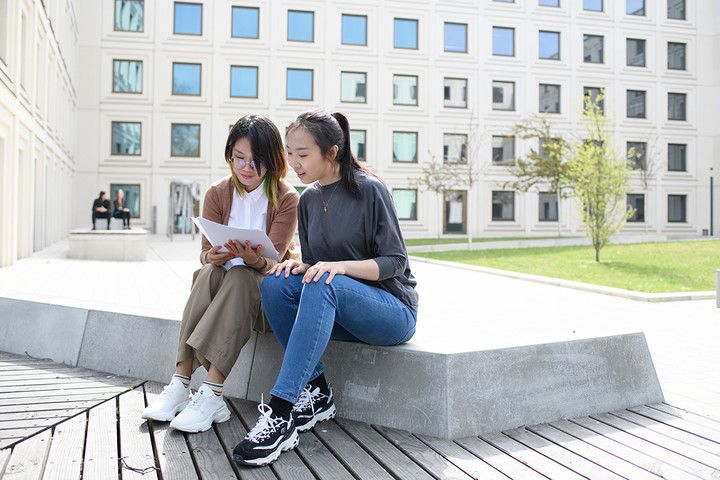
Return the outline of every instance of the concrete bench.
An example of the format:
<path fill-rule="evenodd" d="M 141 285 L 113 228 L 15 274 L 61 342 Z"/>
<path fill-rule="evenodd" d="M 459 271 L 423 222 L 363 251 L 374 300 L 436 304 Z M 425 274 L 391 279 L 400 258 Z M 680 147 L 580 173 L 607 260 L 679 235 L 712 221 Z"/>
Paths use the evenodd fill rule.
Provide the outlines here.
<path fill-rule="evenodd" d="M 451 439 L 616 410 L 664 400 L 644 335 L 634 333 L 587 339 L 475 351 L 446 353 L 420 348 L 412 343 L 393 347 L 376 347 L 363 344 L 332 341 L 324 355 L 328 378 L 335 386 L 336 402 L 344 418 L 403 429 L 416 433 Z M 61 363 L 166 383 L 173 373 L 180 323 L 177 321 L 0 298 L 0 351 L 51 359 Z M 254 334 L 242 352 L 225 385 L 225 395 L 259 401 L 261 394 L 268 394 L 279 370 L 283 353 L 273 334 Z M 196 389 L 204 375 L 199 372 L 192 379 Z"/>
<path fill-rule="evenodd" d="M 146 260 L 148 239 L 146 230 L 139 228 L 134 228 L 127 230 L 106 230 L 102 229 L 94 230 L 87 228 L 78 228 L 72 230 L 69 235 L 69 245 L 68 258 L 80 259 L 97 260 L 142 261 Z"/>

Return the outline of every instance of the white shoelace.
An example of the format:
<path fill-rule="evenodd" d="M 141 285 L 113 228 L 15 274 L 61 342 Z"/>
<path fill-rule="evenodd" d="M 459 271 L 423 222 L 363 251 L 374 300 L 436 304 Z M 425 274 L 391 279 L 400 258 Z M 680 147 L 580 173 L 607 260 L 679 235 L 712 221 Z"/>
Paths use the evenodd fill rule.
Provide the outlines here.
<path fill-rule="evenodd" d="M 267 438 L 279 428 L 285 420 L 279 417 L 272 417 L 272 409 L 268 405 L 263 403 L 261 398 L 261 402 L 258 406 L 261 415 L 253 429 L 247 434 L 245 438 L 255 443 L 259 443 L 263 440 Z"/>
<path fill-rule="evenodd" d="M 295 411 L 301 411 L 309 407 L 311 408 L 313 416 L 314 414 L 314 398 L 319 398 L 320 394 L 318 389 L 317 391 L 318 393 L 314 395 L 310 388 L 306 386 L 301 393 L 297 403 L 294 406 L 292 410 Z"/>

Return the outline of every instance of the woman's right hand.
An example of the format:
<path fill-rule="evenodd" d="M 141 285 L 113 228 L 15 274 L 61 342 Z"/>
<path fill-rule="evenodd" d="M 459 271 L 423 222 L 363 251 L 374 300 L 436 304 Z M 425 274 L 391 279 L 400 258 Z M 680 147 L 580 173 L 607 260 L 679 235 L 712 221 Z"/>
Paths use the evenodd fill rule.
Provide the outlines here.
<path fill-rule="evenodd" d="M 218 246 L 212 248 L 208 253 L 207 258 L 208 262 L 213 264 L 217 266 L 221 266 L 231 259 L 236 258 L 233 254 L 226 252 L 224 253 L 220 253 L 219 250 L 223 246 Z"/>
<path fill-rule="evenodd" d="M 268 276 L 273 274 L 278 278 L 284 270 L 285 273 L 285 278 L 288 278 L 290 274 L 297 275 L 302 274 L 308 269 L 308 265 L 298 261 L 294 259 L 290 259 L 273 266 L 267 273 Z"/>

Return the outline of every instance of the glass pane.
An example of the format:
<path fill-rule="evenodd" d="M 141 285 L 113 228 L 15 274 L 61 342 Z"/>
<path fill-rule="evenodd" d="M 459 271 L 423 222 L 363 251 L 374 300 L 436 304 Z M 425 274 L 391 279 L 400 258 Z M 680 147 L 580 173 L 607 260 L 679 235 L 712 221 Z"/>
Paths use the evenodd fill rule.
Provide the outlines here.
<path fill-rule="evenodd" d="M 628 208 L 632 207 L 634 211 L 633 215 L 626 221 L 630 222 L 645 222 L 644 212 L 645 214 L 645 198 L 644 194 L 627 194 L 627 202 Z"/>
<path fill-rule="evenodd" d="M 112 155 L 141 155 L 141 123 L 137 122 L 112 122 Z"/>
<path fill-rule="evenodd" d="M 417 191 L 409 189 L 393 189 L 392 193 L 396 211 L 399 220 L 413 220 L 417 218 L 416 212 L 417 196 Z"/>
<path fill-rule="evenodd" d="M 174 34 L 202 35 L 202 4 L 175 3 L 174 14 Z"/>
<path fill-rule="evenodd" d="M 258 94 L 258 67 L 231 66 L 231 97 L 242 97 L 257 98 Z"/>
<path fill-rule="evenodd" d="M 673 120 L 686 120 L 686 94 L 672 93 L 668 93 L 668 119 Z"/>
<path fill-rule="evenodd" d="M 539 221 L 558 221 L 558 199 L 556 194 L 547 192 L 541 192 L 539 195 L 539 215 L 538 217 Z"/>
<path fill-rule="evenodd" d="M 510 164 L 514 157 L 514 143 L 515 137 L 511 136 L 492 136 L 492 162 L 496 165 L 503 165 Z"/>
<path fill-rule="evenodd" d="M 668 19 L 676 19 L 685 20 L 685 0 L 668 0 Z"/>
<path fill-rule="evenodd" d="M 199 145 L 200 125 L 194 124 L 172 124 L 171 129 L 172 140 L 171 155 L 174 156 L 178 156 L 199 157 Z"/>
<path fill-rule="evenodd" d="M 603 11 L 603 1 L 601 0 L 583 0 L 583 8 L 584 10 L 595 11 Z"/>
<path fill-rule="evenodd" d="M 647 142 L 627 142 L 626 149 L 627 159 L 632 169 L 641 170 L 646 170 L 647 166 L 646 162 Z"/>
<path fill-rule="evenodd" d="M 445 23 L 444 30 L 444 50 L 448 52 L 467 52 L 467 25 L 454 23 Z"/>
<path fill-rule="evenodd" d="M 560 34 L 557 32 L 539 31 L 539 58 L 545 59 L 560 60 Z"/>
<path fill-rule="evenodd" d="M 683 43 L 678 43 L 668 42 L 668 69 L 686 70 L 686 45 Z"/>
<path fill-rule="evenodd" d="M 314 38 L 313 24 L 314 22 L 314 13 L 312 12 L 288 10 L 288 41 L 292 41 L 313 42 Z"/>
<path fill-rule="evenodd" d="M 627 92 L 627 117 L 634 118 L 645 118 L 645 91 L 629 90 Z"/>
<path fill-rule="evenodd" d="M 601 88 L 595 87 L 584 87 L 584 97 L 590 96 L 592 103 L 596 105 L 599 109 L 599 113 L 604 113 L 604 99 L 598 99 L 601 94 Z M 585 108 L 585 100 L 583 100 L 583 108 Z"/>
<path fill-rule="evenodd" d="M 413 132 L 393 132 L 393 162 L 410 162 L 414 163 L 417 162 L 417 133 Z"/>
<path fill-rule="evenodd" d="M 444 78 L 444 107 L 467 108 L 467 79 Z"/>
<path fill-rule="evenodd" d="M 686 152 L 687 146 L 684 144 L 668 144 L 668 171 L 686 171 Z"/>
<path fill-rule="evenodd" d="M 341 102 L 347 102 L 364 103 L 366 100 L 366 73 L 348 72 L 341 72 Z"/>
<path fill-rule="evenodd" d="M 514 56 L 514 28 L 493 27 L 492 51 L 493 55 L 508 56 Z"/>
<path fill-rule="evenodd" d="M 417 76 L 394 75 L 393 79 L 394 85 L 393 103 L 397 105 L 417 105 Z"/>
<path fill-rule="evenodd" d="M 465 205 L 465 192 L 457 191 L 449 191 L 445 193 L 445 226 L 444 233 L 465 233 L 465 218 L 466 214 Z"/>
<path fill-rule="evenodd" d="M 514 219 L 514 192 L 502 191 L 492 191 L 492 221 L 509 221 Z"/>
<path fill-rule="evenodd" d="M 342 44 L 359 45 L 367 45 L 366 33 L 367 29 L 367 17 L 358 15 L 350 15 L 342 14 Z"/>
<path fill-rule="evenodd" d="M 114 29 L 117 31 L 129 31 L 142 32 L 144 27 L 143 24 L 144 2 L 141 0 L 115 0 L 115 24 Z"/>
<path fill-rule="evenodd" d="M 396 18 L 394 21 L 394 47 L 397 48 L 418 49 L 418 21 L 409 19 L 400 19 Z"/>
<path fill-rule="evenodd" d="M 645 40 L 637 39 L 627 39 L 627 66 L 645 66 Z"/>
<path fill-rule="evenodd" d="M 467 135 L 461 134 L 443 134 L 443 158 L 445 163 L 467 163 Z"/>
<path fill-rule="evenodd" d="M 125 201 L 125 207 L 130 210 L 130 216 L 137 219 L 140 215 L 140 185 L 136 184 L 111 184 L 110 195 L 111 203 L 117 196 L 118 190 L 122 189 Z"/>
<path fill-rule="evenodd" d="M 311 70 L 287 69 L 287 99 L 292 100 L 313 100 L 313 71 Z"/>
<path fill-rule="evenodd" d="M 492 94 L 493 110 L 506 110 L 511 111 L 515 110 L 514 93 L 515 82 L 506 82 L 494 81 L 492 84 Z"/>
<path fill-rule="evenodd" d="M 584 35 L 584 63 L 603 63 L 603 36 Z"/>
<path fill-rule="evenodd" d="M 366 161 L 366 130 L 350 130 L 350 138 L 351 150 L 358 160 L 362 161 Z"/>
<path fill-rule="evenodd" d="M 668 222 L 686 222 L 686 195 L 668 195 Z"/>
<path fill-rule="evenodd" d="M 141 61 L 113 60 L 113 92 L 132 93 L 142 93 L 142 77 L 143 65 Z"/>
<path fill-rule="evenodd" d="M 559 0 L 539 0 L 538 4 L 541 6 L 546 6 L 559 7 Z"/>
<path fill-rule="evenodd" d="M 259 8 L 247 7 L 232 7 L 232 37 L 247 38 L 259 38 Z"/>
<path fill-rule="evenodd" d="M 560 113 L 560 85 L 553 85 L 539 84 L 539 112 L 556 113 Z"/>
<path fill-rule="evenodd" d="M 198 64 L 189 64 L 173 63 L 173 88 L 172 93 L 175 95 L 200 95 L 201 85 L 201 66 Z"/>
<path fill-rule="evenodd" d="M 629 15 L 634 15 L 645 16 L 645 0 L 626 0 L 626 13 Z"/>

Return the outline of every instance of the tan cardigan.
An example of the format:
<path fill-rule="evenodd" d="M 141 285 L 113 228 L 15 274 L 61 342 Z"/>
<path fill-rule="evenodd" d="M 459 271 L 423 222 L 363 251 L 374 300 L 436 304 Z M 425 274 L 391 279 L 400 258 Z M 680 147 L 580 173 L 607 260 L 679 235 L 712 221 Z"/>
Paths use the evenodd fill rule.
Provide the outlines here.
<path fill-rule="evenodd" d="M 281 180 L 278 195 L 278 204 L 276 208 L 269 202 L 266 218 L 266 232 L 279 254 L 282 260 L 293 258 L 299 259 L 299 253 L 293 240 L 297 225 L 297 207 L 299 195 L 294 188 L 283 180 Z M 227 226 L 232 205 L 234 186 L 232 177 L 229 175 L 211 184 L 205 195 L 202 212 L 202 217 Z M 213 247 L 203 235 L 200 260 L 203 265 L 209 263 L 207 259 L 208 254 Z M 260 272 L 270 269 L 266 261 Z"/>

